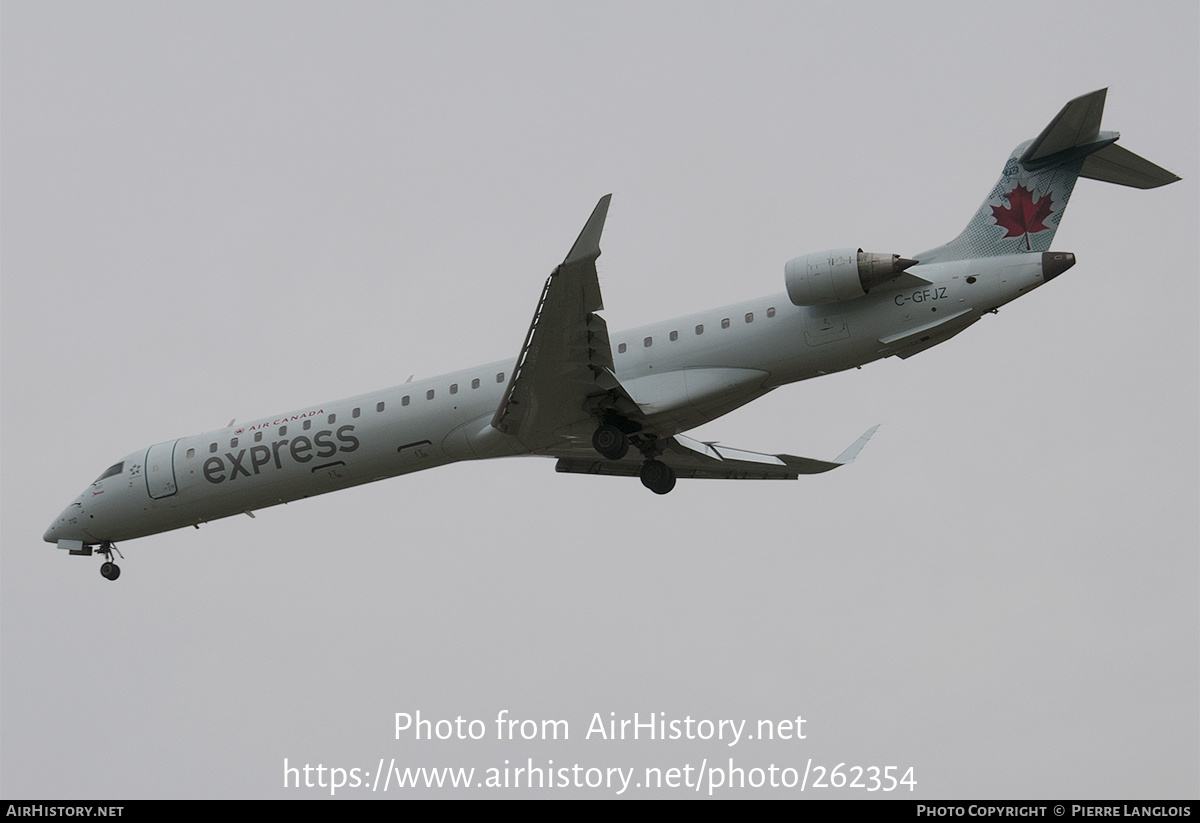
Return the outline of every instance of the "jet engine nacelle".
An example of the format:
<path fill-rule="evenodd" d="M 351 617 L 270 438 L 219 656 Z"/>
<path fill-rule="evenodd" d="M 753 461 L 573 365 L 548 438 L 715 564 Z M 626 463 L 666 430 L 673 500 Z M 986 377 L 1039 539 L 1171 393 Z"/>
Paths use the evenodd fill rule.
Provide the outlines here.
<path fill-rule="evenodd" d="M 865 295 L 873 288 L 893 279 L 918 262 L 895 255 L 864 253 L 862 249 L 846 248 L 811 254 L 791 259 L 785 266 L 785 278 L 787 293 L 792 303 L 798 306 L 814 306 L 856 299 Z"/>

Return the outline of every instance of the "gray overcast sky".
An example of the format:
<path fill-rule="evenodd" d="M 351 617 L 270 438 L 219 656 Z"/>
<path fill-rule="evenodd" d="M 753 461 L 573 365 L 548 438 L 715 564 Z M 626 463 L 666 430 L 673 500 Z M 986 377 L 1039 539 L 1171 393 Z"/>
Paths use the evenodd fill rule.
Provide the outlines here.
<path fill-rule="evenodd" d="M 3 427 L 0 623 L 0 792 L 6 797 L 321 797 L 329 790 L 284 790 L 284 761 L 375 771 L 381 757 L 407 765 L 681 767 L 687 764 L 913 766 L 917 797 L 1195 797 L 1200 791 L 1198 208 L 1200 11 L 1188 2 L 979 4 L 431 3 L 5 3 L 0 8 Z M 125 544 L 120 582 L 40 541 L 48 522 L 109 464 L 138 447 L 517 353 L 546 273 L 563 257 L 599 196 L 615 193 L 598 266 L 612 330 L 782 290 L 782 264 L 792 256 L 842 245 L 910 255 L 954 237 L 992 186 L 1011 147 L 1037 134 L 1070 97 L 1109 86 L 1104 127 L 1122 131 L 1122 145 L 1182 175 L 1184 182 L 1149 192 L 1080 181 L 1054 245 L 1079 257 L 1071 272 L 931 352 L 785 388 L 699 431 L 734 446 L 831 458 L 871 424 L 884 424 L 854 467 L 792 483 L 683 482 L 665 499 L 623 479 L 557 476 L 549 459 L 462 464 Z M 803 742 L 605 741 L 583 739 L 593 713 L 722 719 L 807 719 Z M 502 708 L 519 718 L 568 720 L 567 742 L 394 740 L 393 714 L 492 720 Z"/>

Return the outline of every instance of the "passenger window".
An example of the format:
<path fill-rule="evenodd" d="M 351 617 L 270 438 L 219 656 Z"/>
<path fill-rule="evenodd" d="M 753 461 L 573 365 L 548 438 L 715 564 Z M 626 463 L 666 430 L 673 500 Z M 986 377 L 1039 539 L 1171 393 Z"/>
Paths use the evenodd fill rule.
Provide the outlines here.
<path fill-rule="evenodd" d="M 279 426 L 278 436 L 282 437 L 282 436 L 286 435 L 287 431 L 287 426 Z"/>
<path fill-rule="evenodd" d="M 408 406 L 410 403 L 410 396 L 406 395 L 402 397 L 401 402 L 402 406 Z"/>
<path fill-rule="evenodd" d="M 218 448 L 217 443 L 213 442 L 212 444 L 211 442 L 209 449 L 210 453 L 216 453 L 216 452 Z"/>
<path fill-rule="evenodd" d="M 435 390 L 431 389 L 429 390 L 428 390 L 426 394 L 427 400 L 431 400 L 434 399 L 435 394 Z"/>
<path fill-rule="evenodd" d="M 195 449 L 190 447 L 187 451 L 187 458 L 190 459 L 194 457 L 195 455 Z"/>
<path fill-rule="evenodd" d="M 312 422 L 309 418 L 303 421 L 302 426 L 303 430 L 308 430 L 311 428 Z"/>
<path fill-rule="evenodd" d="M 695 327 L 695 335 L 699 335 L 703 334 L 704 330 L 703 324 L 700 324 Z"/>
<path fill-rule="evenodd" d="M 496 374 L 496 382 L 499 383 L 503 383 L 504 381 L 504 374 L 505 373 L 501 372 Z"/>
<path fill-rule="evenodd" d="M 381 401 L 377 404 L 376 409 L 377 413 L 383 412 L 385 408 L 385 403 Z"/>
<path fill-rule="evenodd" d="M 332 413 L 328 415 L 328 423 L 333 425 L 336 421 L 336 413 Z"/>
<path fill-rule="evenodd" d="M 677 329 L 670 332 L 669 339 L 673 342 L 678 340 L 678 333 Z"/>
<path fill-rule="evenodd" d="M 458 384 L 451 384 L 450 388 L 449 390 L 451 395 L 457 394 L 458 390 Z"/>
<path fill-rule="evenodd" d="M 745 314 L 745 322 L 748 324 L 753 322 L 754 316 L 752 312 Z"/>
<path fill-rule="evenodd" d="M 776 313 L 775 307 L 768 307 L 766 314 L 768 318 L 773 318 Z"/>
<path fill-rule="evenodd" d="M 261 442 L 262 438 L 262 433 L 263 432 L 259 431 L 254 433 L 254 442 Z"/>
<path fill-rule="evenodd" d="M 721 322 L 722 329 L 728 329 L 730 326 L 730 322 L 729 318 L 724 318 Z"/>
<path fill-rule="evenodd" d="M 357 407 L 352 410 L 352 418 L 358 418 L 360 415 L 360 408 Z"/>
<path fill-rule="evenodd" d="M 480 379 L 476 378 L 472 380 L 471 385 L 472 389 L 478 389 L 480 386 Z"/>
<path fill-rule="evenodd" d="M 622 354 L 626 352 L 627 348 L 627 343 L 620 343 L 618 346 L 618 353 Z"/>
<path fill-rule="evenodd" d="M 230 448 L 236 448 L 238 444 L 238 438 L 234 437 L 235 438 L 231 438 L 230 444 Z"/>
<path fill-rule="evenodd" d="M 648 348 L 652 346 L 652 337 L 646 337 L 644 340 L 644 347 Z"/>

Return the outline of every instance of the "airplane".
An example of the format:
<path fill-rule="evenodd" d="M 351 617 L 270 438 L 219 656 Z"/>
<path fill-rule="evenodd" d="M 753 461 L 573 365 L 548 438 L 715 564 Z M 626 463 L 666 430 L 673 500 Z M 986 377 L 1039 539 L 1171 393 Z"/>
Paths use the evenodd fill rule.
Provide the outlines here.
<path fill-rule="evenodd" d="M 458 461 L 525 455 L 555 458 L 557 472 L 636 477 L 654 494 L 668 494 L 678 478 L 787 479 L 829 471 L 852 462 L 876 430 L 873 426 L 833 460 L 756 453 L 692 439 L 684 434 L 784 385 L 856 367 L 887 357 L 907 358 L 947 341 L 997 308 L 1057 277 L 1075 264 L 1075 255 L 1049 248 L 1078 177 L 1138 188 L 1155 188 L 1181 178 L 1117 145 L 1119 133 L 1099 130 L 1107 88 L 1070 100 L 1037 137 L 1016 147 L 983 204 L 956 239 L 911 257 L 841 248 L 796 257 L 784 265 L 785 292 L 612 334 L 604 319 L 596 265 L 611 194 L 601 198 L 569 252 L 546 281 L 518 356 L 342 400 L 321 403 L 137 450 L 109 467 L 52 522 L 43 539 L 74 555 L 102 554 L 101 575 L 117 580 L 116 543 L 223 518 Z"/>

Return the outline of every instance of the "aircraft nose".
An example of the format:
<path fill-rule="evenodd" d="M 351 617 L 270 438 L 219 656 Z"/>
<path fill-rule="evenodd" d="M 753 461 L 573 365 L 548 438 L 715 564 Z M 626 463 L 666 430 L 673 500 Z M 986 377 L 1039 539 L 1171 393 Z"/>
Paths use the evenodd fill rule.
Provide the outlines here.
<path fill-rule="evenodd" d="M 55 519 L 50 526 L 45 532 L 43 538 L 45 542 L 52 543 L 57 543 L 61 531 L 62 519 L 61 516 Z"/>
<path fill-rule="evenodd" d="M 64 539 L 76 540 L 84 538 L 80 527 L 73 522 L 81 512 L 82 497 L 62 511 L 50 524 L 43 536 L 44 542 L 55 543 Z"/>

